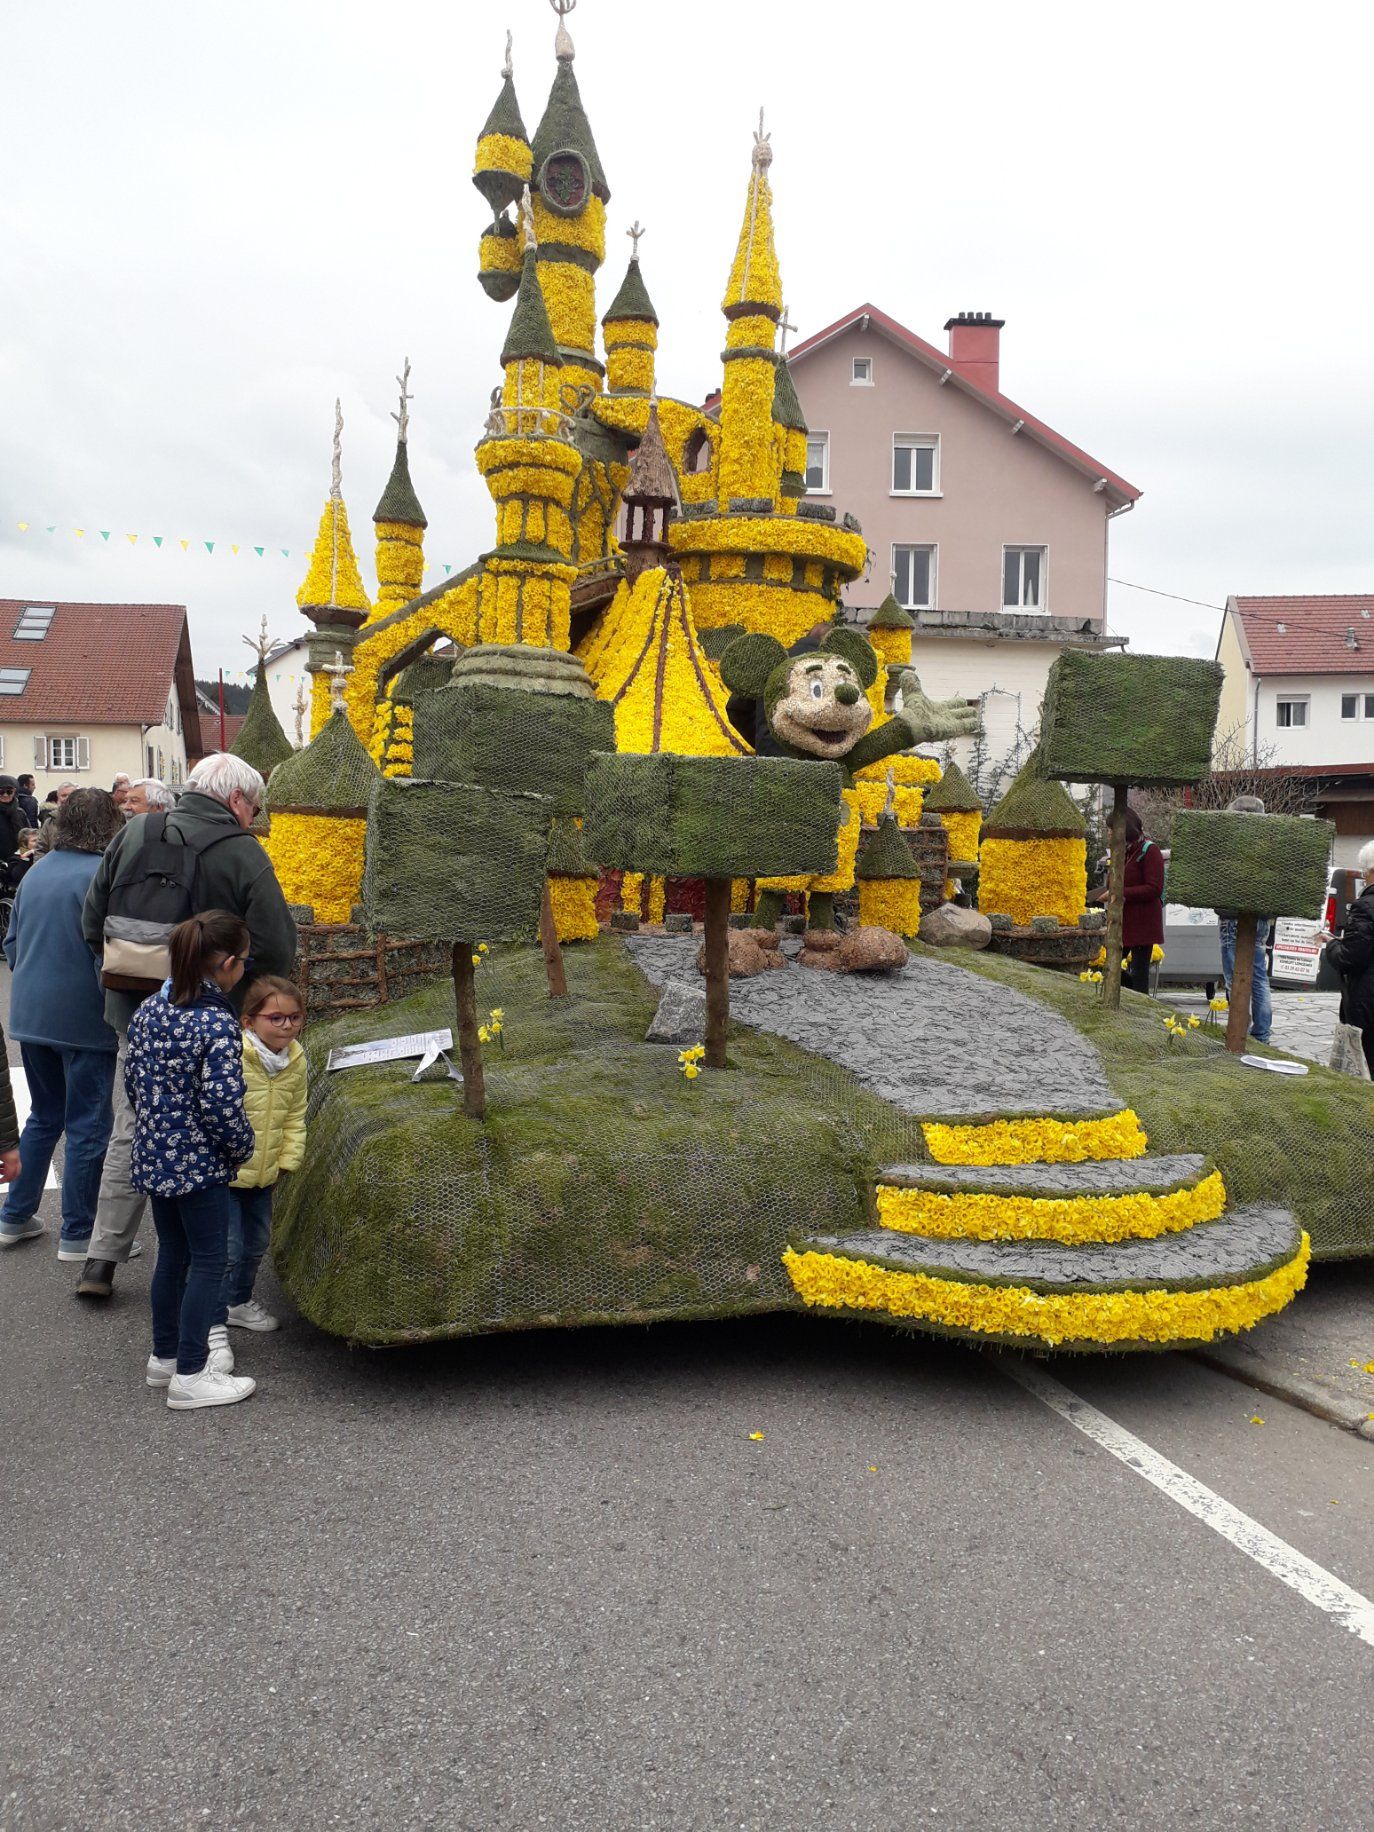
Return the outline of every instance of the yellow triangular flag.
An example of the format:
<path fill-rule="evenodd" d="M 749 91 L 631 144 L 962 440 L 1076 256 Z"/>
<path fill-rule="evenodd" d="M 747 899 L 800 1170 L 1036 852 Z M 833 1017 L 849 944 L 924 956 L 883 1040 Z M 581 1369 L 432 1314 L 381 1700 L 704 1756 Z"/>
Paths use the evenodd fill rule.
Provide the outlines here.
<path fill-rule="evenodd" d="M 84 538 L 84 534 L 85 530 L 82 528 L 76 528 L 74 531 L 76 538 Z"/>
<path fill-rule="evenodd" d="M 231 554 L 237 555 L 239 551 L 239 544 L 231 544 Z"/>
<path fill-rule="evenodd" d="M 137 533 L 129 533 L 126 537 L 131 544 L 136 544 L 138 537 Z"/>
<path fill-rule="evenodd" d="M 189 546 L 190 544 L 189 539 L 181 539 L 179 543 L 184 551 L 189 550 Z"/>
<path fill-rule="evenodd" d="M 25 521 L 20 521 L 17 525 L 21 532 L 27 531 L 29 524 Z"/>

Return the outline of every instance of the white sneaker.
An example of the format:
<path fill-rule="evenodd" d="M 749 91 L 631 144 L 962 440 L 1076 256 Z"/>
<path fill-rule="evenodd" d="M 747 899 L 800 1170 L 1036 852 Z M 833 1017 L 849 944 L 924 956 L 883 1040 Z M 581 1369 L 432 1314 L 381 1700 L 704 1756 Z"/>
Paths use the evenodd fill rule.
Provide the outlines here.
<path fill-rule="evenodd" d="M 280 1326 L 279 1318 L 267 1311 L 255 1297 L 251 1297 L 243 1303 L 227 1307 L 227 1319 L 229 1325 L 257 1332 L 276 1331 Z"/>
<path fill-rule="evenodd" d="M 146 1384 L 151 1388 L 167 1388 L 176 1372 L 176 1356 L 161 1358 L 154 1354 L 149 1357 L 146 1366 Z"/>
<path fill-rule="evenodd" d="M 208 1337 L 208 1352 L 207 1367 L 216 1374 L 228 1375 L 232 1374 L 235 1364 L 234 1352 L 228 1341 L 226 1326 L 211 1326 Z"/>
<path fill-rule="evenodd" d="M 140 1257 L 143 1253 L 144 1249 L 141 1241 L 137 1239 L 131 1244 L 127 1258 L 130 1260 Z"/>
<path fill-rule="evenodd" d="M 234 1404 L 249 1397 L 255 1390 L 256 1382 L 251 1378 L 217 1372 L 208 1366 L 194 1375 L 173 1374 L 167 1389 L 167 1404 L 170 1409 L 196 1409 Z"/>

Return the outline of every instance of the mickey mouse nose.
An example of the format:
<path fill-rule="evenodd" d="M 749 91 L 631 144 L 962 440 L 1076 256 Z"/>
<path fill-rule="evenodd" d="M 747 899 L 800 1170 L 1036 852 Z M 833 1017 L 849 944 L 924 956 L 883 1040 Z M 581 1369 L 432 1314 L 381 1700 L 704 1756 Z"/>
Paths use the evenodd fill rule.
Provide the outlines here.
<path fill-rule="evenodd" d="M 860 697 L 860 689 L 851 683 L 842 683 L 835 689 L 835 697 L 840 704 L 847 706 L 855 704 Z"/>

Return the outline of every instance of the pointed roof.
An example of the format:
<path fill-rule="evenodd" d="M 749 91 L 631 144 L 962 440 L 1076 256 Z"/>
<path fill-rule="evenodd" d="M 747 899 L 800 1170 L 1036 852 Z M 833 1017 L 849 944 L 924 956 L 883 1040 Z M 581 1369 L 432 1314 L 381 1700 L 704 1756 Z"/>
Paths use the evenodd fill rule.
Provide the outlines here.
<path fill-rule="evenodd" d="M 271 703 L 263 665 L 258 663 L 247 713 L 230 752 L 251 765 L 267 781 L 278 767 L 296 755 L 283 730 Z"/>
<path fill-rule="evenodd" d="M 332 496 L 325 502 L 307 574 L 296 596 L 297 606 L 308 612 L 313 609 L 335 608 L 367 615 L 372 607 L 364 588 L 350 533 L 346 508 L 341 496 Z"/>
<path fill-rule="evenodd" d="M 926 791 L 922 805 L 924 810 L 939 813 L 981 813 L 981 803 L 966 776 L 952 759 L 945 769 L 941 780 Z"/>
<path fill-rule="evenodd" d="M 984 824 L 984 837 L 1038 839 L 1055 837 L 1081 839 L 1086 836 L 1086 823 L 1061 782 L 1046 780 L 1039 773 L 1039 754 L 1034 750 L 1005 795 L 990 812 Z"/>
<path fill-rule="evenodd" d="M 659 320 L 643 280 L 638 256 L 634 255 L 630 260 L 625 277 L 617 294 L 601 320 L 603 325 L 619 321 L 646 321 L 658 324 Z"/>
<path fill-rule="evenodd" d="M 676 505 L 679 500 L 677 478 L 662 437 L 657 400 L 653 398 L 643 435 L 630 464 L 629 475 L 622 495 L 625 500 L 646 500 Z"/>
<path fill-rule="evenodd" d="M 374 523 L 389 522 L 423 529 L 427 527 L 427 521 L 412 484 L 408 464 L 408 445 L 405 436 L 398 437 L 395 460 L 390 476 L 373 514 Z"/>
<path fill-rule="evenodd" d="M 515 360 L 533 359 L 555 367 L 560 363 L 559 350 L 552 329 L 543 293 L 537 274 L 535 249 L 526 247 L 516 304 L 501 356 L 502 365 Z"/>
<path fill-rule="evenodd" d="M 885 812 L 879 818 L 877 826 L 862 839 L 856 858 L 855 875 L 858 880 L 892 879 L 912 879 L 920 877 L 920 870 L 895 816 Z"/>
<path fill-rule="evenodd" d="M 557 70 L 543 117 L 532 141 L 533 168 L 536 179 L 547 157 L 559 151 L 574 151 L 584 158 L 589 169 L 593 193 L 604 202 L 609 201 L 610 193 L 590 125 L 581 100 L 570 54 L 559 54 Z"/>
<path fill-rule="evenodd" d="M 787 358 L 783 355 L 776 365 L 772 415 L 773 421 L 784 428 L 807 433 L 808 427 L 795 388 Z"/>
<path fill-rule="evenodd" d="M 766 135 L 756 134 L 748 191 L 738 245 L 722 305 L 727 318 L 762 311 L 778 319 L 782 305 L 782 289 L 774 243 L 772 196 L 767 174 L 773 156 Z"/>
<path fill-rule="evenodd" d="M 887 597 L 869 619 L 869 628 L 878 629 L 912 629 L 916 627 L 916 619 L 899 603 L 890 591 Z"/>
<path fill-rule="evenodd" d="M 528 137 L 519 106 L 510 68 L 503 71 L 503 83 L 495 103 L 479 135 L 479 140 L 492 136 L 500 136 L 528 143 Z"/>
<path fill-rule="evenodd" d="M 610 701 L 615 714 L 617 750 L 642 754 L 660 752 L 700 756 L 739 756 L 752 754 L 726 716 L 726 695 L 708 664 L 696 632 L 685 587 L 675 571 L 649 567 L 632 586 L 621 585 L 596 634 L 585 648 L 583 659 L 599 698 Z"/>
<path fill-rule="evenodd" d="M 336 708 L 318 735 L 307 746 L 279 765 L 272 777 L 267 804 L 270 812 L 297 811 L 309 813 L 357 814 L 366 810 L 372 786 L 381 775 L 356 734 L 343 708 Z"/>

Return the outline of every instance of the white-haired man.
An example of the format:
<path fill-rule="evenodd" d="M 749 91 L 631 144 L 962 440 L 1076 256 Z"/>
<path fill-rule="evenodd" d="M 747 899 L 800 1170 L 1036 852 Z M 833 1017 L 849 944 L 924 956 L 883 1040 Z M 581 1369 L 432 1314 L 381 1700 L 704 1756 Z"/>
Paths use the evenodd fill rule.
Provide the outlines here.
<path fill-rule="evenodd" d="M 268 856 L 248 830 L 261 808 L 266 789 L 261 775 L 239 757 L 222 752 L 205 758 L 189 776 L 184 794 L 165 818 L 167 835 L 197 853 L 191 914 L 210 909 L 227 910 L 243 919 L 251 938 L 250 967 L 241 984 L 258 974 L 285 975 L 290 969 L 296 954 L 296 929 Z M 146 1196 L 132 1187 L 129 1170 L 134 1117 L 123 1084 L 128 1025 L 144 995 L 110 988 L 105 994 L 105 1016 L 120 1038 L 114 1095 L 114 1122 L 106 1157 L 90 1246 L 77 1290 L 82 1297 L 109 1298 L 116 1268 L 129 1259 L 146 1207 Z M 147 824 L 156 814 L 135 815 L 109 846 L 92 881 L 83 910 L 83 934 L 94 955 L 101 956 L 112 888 L 133 878 Z"/>
<path fill-rule="evenodd" d="M 128 819 L 138 814 L 160 811 L 170 811 L 176 804 L 176 797 L 168 786 L 157 778 L 150 777 L 134 781 L 130 786 L 129 798 L 123 811 Z"/>

